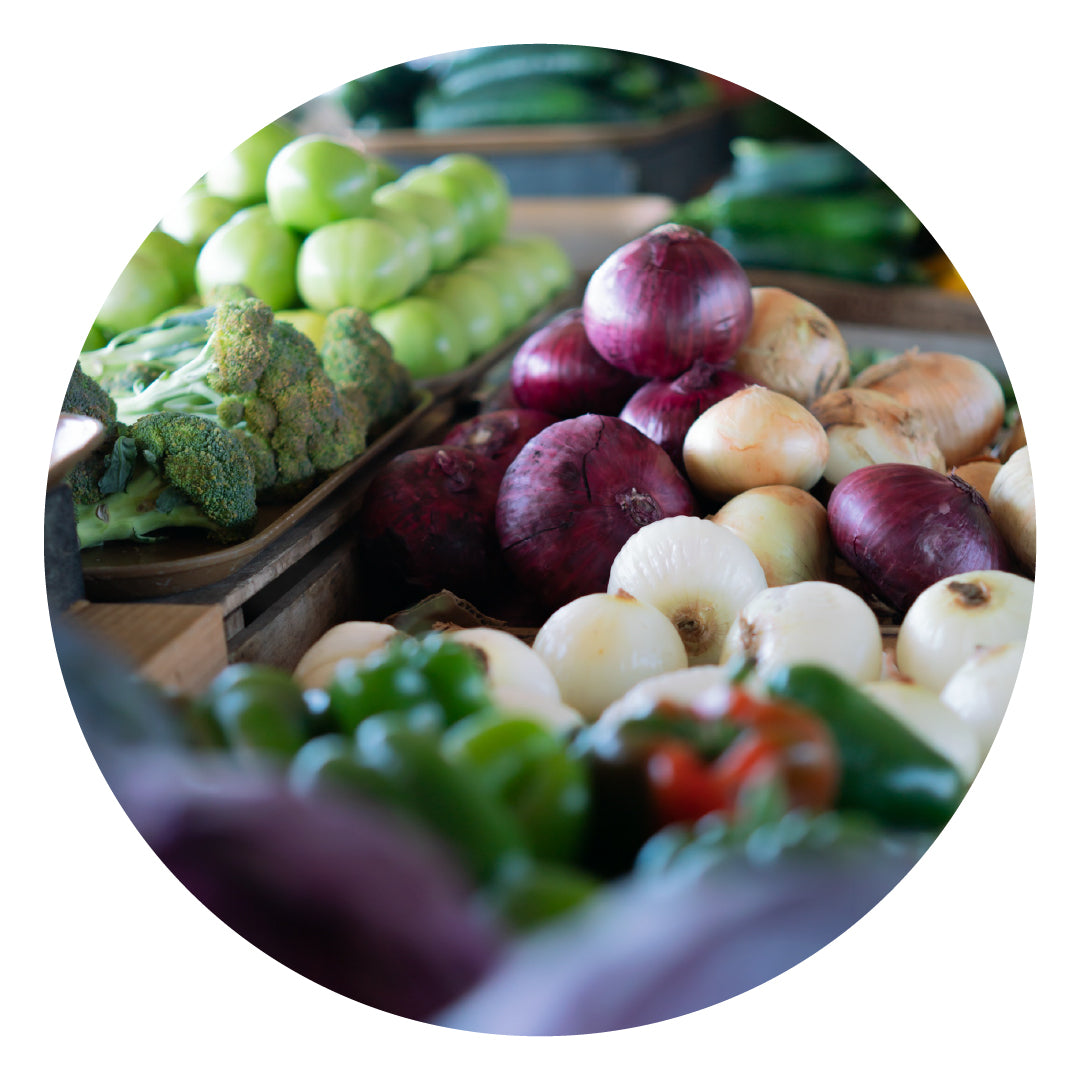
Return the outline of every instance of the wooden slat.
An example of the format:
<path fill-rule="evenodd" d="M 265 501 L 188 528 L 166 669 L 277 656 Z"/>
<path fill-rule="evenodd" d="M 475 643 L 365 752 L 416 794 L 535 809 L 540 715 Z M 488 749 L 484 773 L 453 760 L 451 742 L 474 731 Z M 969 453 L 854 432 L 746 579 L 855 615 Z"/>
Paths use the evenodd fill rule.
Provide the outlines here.
<path fill-rule="evenodd" d="M 199 694 L 228 661 L 221 609 L 213 605 L 117 603 L 96 603 L 83 601 L 71 607 L 61 618 L 91 640 L 100 641 L 133 667 L 139 675 L 167 689 L 182 694 Z"/>

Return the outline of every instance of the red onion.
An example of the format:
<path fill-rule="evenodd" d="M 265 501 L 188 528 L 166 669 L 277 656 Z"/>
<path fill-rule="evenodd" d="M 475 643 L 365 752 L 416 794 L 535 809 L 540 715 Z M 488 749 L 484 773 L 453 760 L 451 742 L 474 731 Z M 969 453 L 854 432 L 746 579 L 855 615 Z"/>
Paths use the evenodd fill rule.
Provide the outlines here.
<path fill-rule="evenodd" d="M 632 395 L 619 416 L 661 446 L 679 468 L 683 469 L 683 443 L 690 426 L 705 409 L 740 389 L 750 385 L 752 381 L 732 369 L 698 360 L 685 372 L 672 380 L 659 379 L 651 380 Z"/>
<path fill-rule="evenodd" d="M 660 446 L 619 418 L 589 414 L 552 424 L 528 442 L 505 473 L 496 504 L 496 530 L 507 564 L 520 581 L 554 609 L 583 594 L 606 591 L 612 562 L 626 540 L 642 526 L 665 517 L 698 513 L 689 485 Z"/>
<path fill-rule="evenodd" d="M 388 462 L 374 477 L 364 497 L 359 517 L 359 534 L 366 565 L 374 571 L 373 581 L 386 575 L 417 591 L 435 592 L 445 588 L 478 603 L 494 568 L 502 564 L 494 526 L 494 508 L 503 468 L 490 459 L 462 446 L 429 446 L 406 451 Z"/>
<path fill-rule="evenodd" d="M 727 250 L 695 228 L 667 223 L 615 250 L 594 272 L 587 283 L 582 304 L 584 326 L 590 343 L 610 364 L 647 378 L 670 378 L 687 370 L 699 358 L 711 363 L 724 363 L 734 355 L 750 326 L 753 310 L 751 289 L 743 268 Z"/>
<path fill-rule="evenodd" d="M 463 446 L 495 462 L 505 469 L 528 441 L 542 430 L 559 419 L 555 415 L 535 410 L 521 409 L 505 409 L 480 414 L 459 423 L 452 428 L 443 439 L 443 445 Z"/>
<path fill-rule="evenodd" d="M 559 314 L 532 334 L 522 345 L 511 363 L 510 382 L 515 398 L 524 407 L 548 412 L 564 418 L 590 413 L 615 416 L 643 381 L 624 370 L 614 367 L 598 354 L 587 338 L 580 308 L 573 308 Z"/>
<path fill-rule="evenodd" d="M 831 492 L 827 509 L 831 535 L 841 557 L 866 580 L 876 594 L 903 613 L 924 589 L 947 576 L 974 570 L 1013 570 L 1013 562 L 1008 546 L 993 523 L 986 502 L 974 488 L 956 475 L 944 475 L 924 466 L 891 463 L 863 467 L 845 476 Z"/>

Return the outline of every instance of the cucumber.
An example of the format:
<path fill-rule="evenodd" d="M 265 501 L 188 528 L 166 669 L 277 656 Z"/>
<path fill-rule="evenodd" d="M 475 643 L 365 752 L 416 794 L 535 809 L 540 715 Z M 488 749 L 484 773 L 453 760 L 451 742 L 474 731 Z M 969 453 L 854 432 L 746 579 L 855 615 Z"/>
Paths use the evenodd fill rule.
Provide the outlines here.
<path fill-rule="evenodd" d="M 837 144 L 829 142 L 765 141 L 746 136 L 739 136 L 731 140 L 729 148 L 732 155 L 731 184 L 739 193 L 817 191 L 842 188 L 864 183 L 869 178 L 869 171 L 859 160 Z"/>

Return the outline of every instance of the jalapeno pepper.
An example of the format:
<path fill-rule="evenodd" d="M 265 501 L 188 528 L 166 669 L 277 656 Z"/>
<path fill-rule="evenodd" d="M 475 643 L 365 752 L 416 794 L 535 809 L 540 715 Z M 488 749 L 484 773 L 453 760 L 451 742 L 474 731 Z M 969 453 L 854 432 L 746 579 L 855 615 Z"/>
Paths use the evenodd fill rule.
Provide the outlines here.
<path fill-rule="evenodd" d="M 589 795 L 587 771 L 582 761 L 569 755 L 564 744 L 552 731 L 536 721 L 488 712 L 461 720 L 446 733 L 441 743 L 447 759 L 470 770 L 491 796 L 510 811 L 518 823 L 533 855 L 538 859 L 571 862 L 577 857 L 581 844 Z"/>
<path fill-rule="evenodd" d="M 487 900 L 507 923 L 518 930 L 531 929 L 578 908 L 593 896 L 599 885 L 599 880 L 588 873 L 570 865 L 532 860 L 512 861 L 486 891 Z"/>
<path fill-rule="evenodd" d="M 443 728 L 490 705 L 484 672 L 474 655 L 463 645 L 439 634 L 431 634 L 420 640 L 407 637 L 392 640 L 385 648 L 362 661 L 340 666 L 327 690 L 328 709 L 342 732 L 353 733 L 364 719 L 373 715 L 412 709 L 421 706 L 440 709 Z"/>
<path fill-rule="evenodd" d="M 811 711 L 827 725 L 837 743 L 842 764 L 838 806 L 867 811 L 888 825 L 917 829 L 937 829 L 945 824 L 960 804 L 967 786 L 955 767 L 920 739 L 900 721 L 836 673 L 815 665 L 795 665 L 774 671 L 765 682 L 772 697 L 796 703 Z"/>
<path fill-rule="evenodd" d="M 288 672 L 264 664 L 238 663 L 229 666 L 218 675 L 195 706 L 194 715 L 217 731 L 225 745 L 243 754 L 255 753 L 276 758 L 290 758 L 313 733 L 313 717 L 302 690 Z"/>

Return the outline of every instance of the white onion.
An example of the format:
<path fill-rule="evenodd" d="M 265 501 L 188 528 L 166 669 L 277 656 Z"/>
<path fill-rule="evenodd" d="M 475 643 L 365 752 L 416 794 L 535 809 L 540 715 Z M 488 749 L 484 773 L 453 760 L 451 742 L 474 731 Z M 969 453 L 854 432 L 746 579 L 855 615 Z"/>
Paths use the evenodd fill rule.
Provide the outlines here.
<path fill-rule="evenodd" d="M 596 722 L 597 726 L 617 727 L 628 718 L 643 715 L 663 702 L 679 706 L 690 706 L 704 691 L 727 682 L 726 669 L 719 665 L 699 665 L 649 677 L 637 683 L 627 692 L 608 706 Z"/>
<path fill-rule="evenodd" d="M 787 485 L 770 485 L 751 489 L 732 498 L 710 517 L 711 521 L 733 531 L 750 546 L 763 570 L 768 587 L 792 584 L 799 581 L 822 580 L 828 576 L 832 552 L 827 512 L 821 502 L 805 490 Z"/>
<path fill-rule="evenodd" d="M 323 689 L 328 686 L 339 663 L 345 659 L 359 661 L 381 648 L 400 633 L 397 629 L 386 623 L 368 621 L 348 621 L 332 626 L 308 648 L 297 663 L 292 674 L 303 689 Z"/>
<path fill-rule="evenodd" d="M 904 676 L 939 693 L 953 675 L 977 650 L 1024 640 L 1027 633 L 1033 594 L 1033 581 L 1008 571 L 990 570 L 965 572 L 942 579 L 922 591 L 907 612 L 898 631 L 896 650 L 897 667 Z"/>
<path fill-rule="evenodd" d="M 497 692 L 505 688 L 515 688 L 527 693 L 559 701 L 560 697 L 559 688 L 553 675 L 538 653 L 525 642 L 506 631 L 488 627 L 461 628 L 449 633 L 448 638 L 474 648 L 479 654 L 485 670 L 490 692 Z"/>
<path fill-rule="evenodd" d="M 660 610 L 670 620 L 683 641 L 689 664 L 713 664 L 719 659 L 725 635 L 739 610 L 756 594 L 767 587 L 766 577 L 751 547 L 732 531 L 722 529 L 709 520 L 687 516 L 675 516 L 649 523 L 630 536 L 613 561 L 607 592 L 624 592 Z"/>
<path fill-rule="evenodd" d="M 560 700 L 525 689 L 502 684 L 490 689 L 490 695 L 493 703 L 503 715 L 520 718 L 527 718 L 541 723 L 554 732 L 565 733 L 580 727 L 585 723 L 579 712 Z"/>
<path fill-rule="evenodd" d="M 681 638 L 667 617 L 657 609 L 632 597 L 597 592 L 579 597 L 555 611 L 538 630 L 533 646 L 556 678 L 562 701 L 593 722 L 609 705 L 643 679 L 653 675 L 687 667 L 687 655 Z"/>
<path fill-rule="evenodd" d="M 895 681 L 877 681 L 864 684 L 862 690 L 930 747 L 953 765 L 965 781 L 972 781 L 984 759 L 984 749 L 976 731 L 933 692 L 917 684 Z"/>
<path fill-rule="evenodd" d="M 877 678 L 882 670 L 883 643 L 877 618 L 868 604 L 853 591 L 832 582 L 810 581 L 766 589 L 745 606 L 730 629 L 722 656 L 724 663 L 738 657 L 755 662 L 757 677 L 784 665 L 804 663 L 824 666 L 855 682 L 868 682 Z"/>
<path fill-rule="evenodd" d="M 826 431 L 829 442 L 829 454 L 823 475 L 830 484 L 836 484 L 851 472 L 868 465 L 891 463 L 903 463 L 926 466 L 940 472 L 945 472 L 945 459 L 936 441 L 933 428 L 918 411 L 880 392 L 860 387 L 847 387 L 827 394 L 811 403 L 810 410 Z"/>
<path fill-rule="evenodd" d="M 1025 445 L 1014 452 L 996 474 L 989 490 L 988 503 L 992 519 L 1020 563 L 1031 572 L 1035 570 L 1036 554 L 1036 524 L 1034 494 L 1029 447 Z"/>
<path fill-rule="evenodd" d="M 940 693 L 941 700 L 958 714 L 973 730 L 979 739 L 983 755 L 987 753 L 1004 717 L 1016 683 L 1024 647 L 1022 642 L 1012 642 L 995 647 L 978 650 L 956 670 Z"/>
<path fill-rule="evenodd" d="M 822 477 L 829 451 L 829 441 L 820 423 L 807 409 L 793 399 L 762 386 L 750 386 L 729 396 L 705 410 L 691 425 L 684 440 L 683 451 L 684 466 L 693 486 L 701 493 L 712 498 L 725 499 L 752 488 L 768 485 L 783 484 L 809 490 Z"/>

